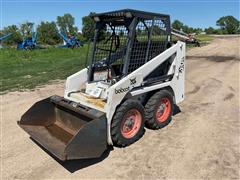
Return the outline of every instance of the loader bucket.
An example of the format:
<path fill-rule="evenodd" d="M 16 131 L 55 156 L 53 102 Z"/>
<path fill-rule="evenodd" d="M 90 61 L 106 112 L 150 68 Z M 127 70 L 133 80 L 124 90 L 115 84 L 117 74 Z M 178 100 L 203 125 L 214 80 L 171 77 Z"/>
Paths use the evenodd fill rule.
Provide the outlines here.
<path fill-rule="evenodd" d="M 20 121 L 18 121 L 19 126 L 25 130 L 31 137 L 33 139 L 43 146 L 46 149 L 55 156 L 61 160 L 79 159 L 90 158 L 96 158 L 101 156 L 103 152 L 107 149 L 107 123 L 106 118 L 104 113 L 90 108 L 78 105 L 73 106 L 70 102 L 65 100 L 61 97 L 57 96 L 52 96 L 52 97 L 42 100 L 36 103 L 22 116 Z"/>

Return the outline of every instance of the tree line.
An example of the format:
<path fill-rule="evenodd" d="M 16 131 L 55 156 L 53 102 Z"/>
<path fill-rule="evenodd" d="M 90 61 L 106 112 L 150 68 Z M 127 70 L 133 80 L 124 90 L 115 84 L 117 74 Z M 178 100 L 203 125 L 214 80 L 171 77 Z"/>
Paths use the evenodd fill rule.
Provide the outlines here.
<path fill-rule="evenodd" d="M 207 34 L 220 34 L 218 35 L 225 34 L 239 34 L 240 32 L 240 21 L 234 17 L 232 16 L 223 16 L 216 21 L 216 24 L 218 28 L 209 27 L 204 29 L 200 28 L 193 28 L 186 25 L 180 21 L 179 20 L 175 20 L 172 24 L 172 26 L 173 28 L 184 32 L 189 34 L 190 33 L 194 33 L 199 34 L 203 32 L 204 32 Z"/>
<path fill-rule="evenodd" d="M 90 16 L 96 13 L 92 12 L 89 15 L 82 18 L 82 27 L 81 31 L 76 27 L 75 23 L 75 19 L 72 15 L 68 13 L 61 16 L 57 16 L 56 21 L 43 21 L 39 24 L 34 27 L 37 32 L 37 39 L 38 43 L 42 44 L 51 45 L 56 45 L 62 43 L 62 40 L 57 32 L 61 32 L 67 35 L 75 36 L 82 41 L 88 41 L 92 39 L 94 35 L 94 30 L 95 24 L 93 20 Z M 216 21 L 217 28 L 210 27 L 205 29 L 197 28 L 193 28 L 186 25 L 182 22 L 178 20 L 173 21 L 172 26 L 175 29 L 182 31 L 186 33 L 194 33 L 199 34 L 203 32 L 207 34 L 240 34 L 240 21 L 235 18 L 236 17 L 230 16 L 223 16 Z M 4 41 L 5 44 L 10 45 L 15 45 L 19 42 L 26 38 L 31 38 L 32 34 L 32 30 L 33 24 L 32 22 L 24 22 L 18 26 L 16 25 L 11 25 L 4 28 L 0 32 L 0 36 L 8 33 L 12 33 L 12 36 Z"/>

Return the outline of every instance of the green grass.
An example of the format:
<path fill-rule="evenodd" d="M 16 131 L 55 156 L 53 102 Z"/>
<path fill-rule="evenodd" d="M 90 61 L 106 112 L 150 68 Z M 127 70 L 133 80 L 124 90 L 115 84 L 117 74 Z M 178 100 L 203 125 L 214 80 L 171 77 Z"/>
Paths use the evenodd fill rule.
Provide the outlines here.
<path fill-rule="evenodd" d="M 42 49 L 30 51 L 24 51 L 13 49 L 0 49 L 0 92 L 3 93 L 9 91 L 32 89 L 39 85 L 47 84 L 51 80 L 58 80 L 65 79 L 70 75 L 80 70 L 84 67 L 87 48 L 85 45 L 85 47 L 74 49 L 64 49 L 58 48 Z"/>
<path fill-rule="evenodd" d="M 0 49 L 0 94 L 10 91 L 21 91 L 27 89 L 33 89 L 37 86 L 46 84 L 53 80 L 64 80 L 70 75 L 80 70 L 84 67 L 87 48 L 87 44 L 86 46 L 80 48 L 74 49 L 63 49 L 59 48 L 39 49 L 30 51 L 11 49 Z M 207 35 L 198 35 L 197 38 L 202 42 L 210 41 L 214 39 L 214 37 Z"/>
<path fill-rule="evenodd" d="M 209 42 L 213 40 L 214 38 L 214 37 L 210 35 L 206 35 L 201 34 L 197 35 L 194 37 L 201 42 Z M 177 41 L 179 39 L 177 37 L 173 35 L 172 37 L 173 41 Z"/>
<path fill-rule="evenodd" d="M 196 36 L 196 40 L 197 39 L 201 42 L 208 42 L 213 40 L 214 38 L 214 37 L 210 35 L 206 35 L 200 34 Z"/>
<path fill-rule="evenodd" d="M 203 46 L 207 44 L 213 40 L 214 38 L 213 36 L 209 35 L 201 35 L 203 34 L 199 35 L 201 34 L 195 36 L 195 38 L 199 41 L 201 46 Z M 190 48 L 197 47 L 193 44 L 187 44 L 187 49 L 192 49 Z M 177 37 L 173 35 L 172 38 L 173 41 L 177 41 L 178 39 Z"/>

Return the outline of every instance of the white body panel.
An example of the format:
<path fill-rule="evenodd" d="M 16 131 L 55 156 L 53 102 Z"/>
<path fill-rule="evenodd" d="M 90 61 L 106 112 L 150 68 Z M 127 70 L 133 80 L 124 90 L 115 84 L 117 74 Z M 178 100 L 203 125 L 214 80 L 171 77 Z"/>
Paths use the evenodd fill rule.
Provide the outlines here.
<path fill-rule="evenodd" d="M 115 84 L 111 86 L 102 86 L 101 84 L 93 83 L 86 88 L 87 81 L 87 69 L 84 69 L 73 75 L 67 78 L 66 87 L 64 98 L 72 101 L 77 102 L 90 107 L 101 111 L 106 113 L 108 128 L 108 144 L 112 144 L 110 129 L 111 125 L 111 121 L 117 107 L 122 101 L 128 92 L 133 96 L 160 89 L 168 86 L 171 87 L 174 93 L 174 100 L 176 104 L 184 100 L 184 95 L 185 57 L 185 43 L 178 41 L 177 43 L 142 66 L 119 81 Z M 167 75 L 174 74 L 174 75 L 171 81 L 166 82 L 144 87 L 142 86 L 143 80 L 146 76 L 150 74 L 154 69 L 165 61 L 171 57 L 173 57 L 173 61 Z M 91 98 L 89 87 L 93 90 L 95 88 L 99 88 L 100 85 L 103 90 L 100 94 L 96 94 L 101 98 Z M 85 88 L 85 93 L 80 93 L 72 95 L 68 93 L 80 91 Z M 140 87 L 135 90 L 132 89 L 136 87 Z"/>
<path fill-rule="evenodd" d="M 88 72 L 87 68 L 86 68 L 68 77 L 66 81 L 65 89 L 64 98 L 67 98 L 68 97 L 68 93 L 78 91 L 86 86 L 87 79 L 88 75 L 87 77 L 87 70 Z"/>

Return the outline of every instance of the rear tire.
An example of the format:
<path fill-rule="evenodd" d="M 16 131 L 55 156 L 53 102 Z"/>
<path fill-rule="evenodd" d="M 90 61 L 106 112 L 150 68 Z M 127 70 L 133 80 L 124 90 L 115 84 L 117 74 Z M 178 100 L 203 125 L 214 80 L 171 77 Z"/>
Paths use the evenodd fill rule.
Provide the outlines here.
<path fill-rule="evenodd" d="M 172 119 L 173 107 L 173 97 L 171 93 L 169 91 L 165 90 L 160 90 L 160 91 L 156 93 L 150 98 L 145 106 L 145 118 L 146 116 L 145 126 L 150 129 L 158 129 L 162 128 L 166 126 L 170 123 Z"/>
<path fill-rule="evenodd" d="M 114 147 L 115 146 L 120 147 L 124 147 L 129 145 L 135 142 L 140 139 L 143 135 L 145 131 L 144 126 L 145 119 L 144 118 L 144 109 L 140 102 L 133 100 L 129 99 L 124 102 L 116 111 L 111 124 L 111 135 Z"/>

